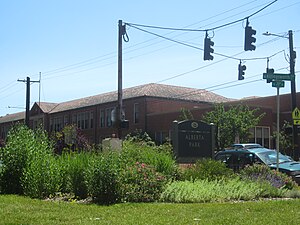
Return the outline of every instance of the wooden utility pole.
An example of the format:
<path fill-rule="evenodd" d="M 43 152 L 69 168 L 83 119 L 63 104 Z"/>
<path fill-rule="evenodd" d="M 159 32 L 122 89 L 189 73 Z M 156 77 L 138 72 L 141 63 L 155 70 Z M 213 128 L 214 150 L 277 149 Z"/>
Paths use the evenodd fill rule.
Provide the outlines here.
<path fill-rule="evenodd" d="M 291 107 L 292 105 L 291 110 L 293 112 L 297 106 L 296 95 L 295 73 L 295 63 L 296 53 L 293 49 L 293 34 L 292 30 L 290 30 L 288 31 L 289 39 L 289 43 L 290 63 L 290 73 L 291 77 L 294 77 L 294 79 L 291 79 L 291 102 L 292 100 Z M 299 156 L 298 141 L 298 136 L 297 125 L 293 124 L 293 136 L 292 140 L 293 148 L 293 156 L 295 160 L 299 160 Z"/>
<path fill-rule="evenodd" d="M 18 79 L 19 82 L 23 82 L 26 83 L 26 103 L 25 120 L 25 124 L 28 128 L 29 127 L 30 113 L 30 107 L 29 109 L 30 105 L 30 83 L 38 83 L 41 81 L 30 81 L 30 77 L 27 77 L 26 80 L 22 80 Z"/>
<path fill-rule="evenodd" d="M 122 90 L 122 39 L 124 32 L 125 26 L 124 28 L 122 20 L 119 20 L 118 27 L 119 27 L 118 32 L 118 103 L 116 113 L 116 120 L 117 132 L 117 136 L 120 140 L 122 136 L 121 122 L 122 114 L 122 99 L 123 95 Z"/>

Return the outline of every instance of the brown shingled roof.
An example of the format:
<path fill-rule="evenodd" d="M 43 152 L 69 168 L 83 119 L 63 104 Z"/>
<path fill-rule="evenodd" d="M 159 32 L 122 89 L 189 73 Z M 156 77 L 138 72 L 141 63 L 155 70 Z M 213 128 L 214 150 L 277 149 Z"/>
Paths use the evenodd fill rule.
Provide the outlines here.
<path fill-rule="evenodd" d="M 194 101 L 199 102 L 206 102 L 217 103 L 230 101 L 232 100 L 208 91 L 203 89 L 190 88 L 170 85 L 150 83 L 151 84 L 147 84 L 124 89 L 123 90 L 123 99 L 128 99 L 132 98 L 145 96 L 152 97 L 158 97 L 171 99 L 182 100 Z M 110 92 L 93 96 L 87 97 L 58 104 L 50 113 L 54 113 L 68 110 L 90 106 L 100 104 L 117 101 L 117 91 L 112 91 L 114 92 Z"/>
<path fill-rule="evenodd" d="M 25 118 L 25 112 L 18 112 L 20 113 L 8 114 L 5 116 L 0 117 L 0 123 L 13 122 L 21 120 L 24 120 Z"/>
<path fill-rule="evenodd" d="M 124 89 L 123 90 L 123 99 L 128 99 L 132 98 L 145 96 L 150 97 L 155 97 L 171 99 L 201 102 L 217 103 L 224 102 L 232 101 L 232 100 L 208 91 L 203 89 L 192 88 L 170 85 L 152 83 Z M 117 101 L 117 91 L 112 91 L 114 92 L 110 92 L 97 95 L 74 100 L 60 103 L 53 103 L 41 102 L 40 107 L 44 113 L 55 113 L 69 110 L 91 106 L 106 103 Z M 25 118 L 25 113 L 23 112 L 21 113 L 13 114 L 2 117 L 0 117 L 0 123 L 9 121 L 13 121 Z"/>

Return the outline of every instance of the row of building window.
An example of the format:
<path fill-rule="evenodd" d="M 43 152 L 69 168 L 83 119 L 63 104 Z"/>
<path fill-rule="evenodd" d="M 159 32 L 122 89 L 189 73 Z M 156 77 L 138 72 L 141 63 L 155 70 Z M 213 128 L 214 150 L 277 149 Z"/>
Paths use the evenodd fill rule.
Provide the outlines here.
<path fill-rule="evenodd" d="M 94 124 L 94 113 L 92 112 L 81 112 L 83 113 L 72 114 L 72 118 L 71 123 L 77 125 L 77 127 L 83 130 L 88 129 L 92 129 Z M 100 110 L 100 124 L 99 124 L 101 128 L 107 127 L 111 127 L 113 126 L 112 115 L 115 108 L 106 108 L 108 109 L 104 109 Z M 50 131 L 60 131 L 65 125 L 70 124 L 69 118 L 68 114 L 64 116 L 56 117 L 50 119 Z M 134 105 L 134 124 L 139 123 L 139 104 L 137 103 L 135 104 Z M 124 114 L 124 120 L 125 118 L 125 111 L 123 108 Z"/>

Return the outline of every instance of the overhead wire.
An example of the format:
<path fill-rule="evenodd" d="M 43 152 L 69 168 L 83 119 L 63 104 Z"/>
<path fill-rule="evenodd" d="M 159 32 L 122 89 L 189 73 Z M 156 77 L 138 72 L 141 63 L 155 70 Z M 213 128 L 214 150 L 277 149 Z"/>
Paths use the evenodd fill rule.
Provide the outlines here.
<path fill-rule="evenodd" d="M 52 70 L 52 71 L 49 72 L 49 71 L 47 71 L 48 73 L 52 72 L 52 73 L 55 73 L 55 71 Z M 192 71 L 196 71 L 202 68 L 198 68 Z M 83 70 L 78 72 L 83 72 L 83 71 L 86 71 L 91 69 Z M 87 62 L 87 60 L 84 61 L 82 63 L 85 62 L 85 63 L 90 63 L 91 61 L 90 62 Z M 59 68 L 59 69 L 62 69 L 62 68 L 66 69 L 66 67 Z M 190 73 L 191 71 L 189 71 L 187 73 L 184 74 Z M 251 60 L 251 59 L 247 59 L 247 60 Z M 204 68 L 207 67 L 205 66 Z M 275 1 L 273 1 L 274 3 Z M 95 58 L 97 58 L 96 56 Z M 255 59 L 252 59 L 255 60 Z M 112 57 L 114 57 L 112 56 Z M 194 47 L 195 47 L 195 46 Z M 236 58 L 237 59 L 237 58 Z M 222 60 L 223 61 L 223 60 Z M 115 62 L 114 62 L 115 63 Z M 113 64 L 113 63 L 112 63 Z M 72 64 L 73 65 L 73 64 Z M 75 65 L 76 65 L 76 64 Z M 70 65 L 69 66 L 70 66 Z M 67 67 L 68 67 L 68 66 Z M 58 69 L 57 70 L 58 70 Z M 57 72 L 57 71 L 56 71 Z M 64 72 L 64 71 L 63 71 Z M 49 75 L 49 74 L 48 75 Z M 177 76 L 176 77 L 177 77 Z"/>
<path fill-rule="evenodd" d="M 157 26 L 147 25 L 132 23 L 123 23 L 126 25 L 133 27 L 141 27 L 159 29 L 170 30 L 177 31 L 196 32 L 203 32 L 215 30 L 231 25 L 245 20 L 246 19 L 248 19 L 253 16 L 257 14 L 267 8 L 279 0 L 275 0 L 253 13 L 245 17 L 231 22 L 214 27 L 205 29 L 196 29 L 178 28 L 163 27 Z"/>

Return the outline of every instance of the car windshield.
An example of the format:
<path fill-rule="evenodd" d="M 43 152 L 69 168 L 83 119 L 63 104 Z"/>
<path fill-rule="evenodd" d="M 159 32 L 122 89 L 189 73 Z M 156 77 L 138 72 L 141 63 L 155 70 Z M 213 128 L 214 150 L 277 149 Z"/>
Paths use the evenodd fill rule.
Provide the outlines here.
<path fill-rule="evenodd" d="M 278 152 L 270 150 L 272 151 L 260 152 L 262 153 L 257 153 L 258 156 L 264 163 L 269 164 L 276 164 L 277 162 L 277 153 Z M 279 155 L 279 163 L 290 162 L 292 161 L 288 156 L 282 155 L 280 152 Z"/>

